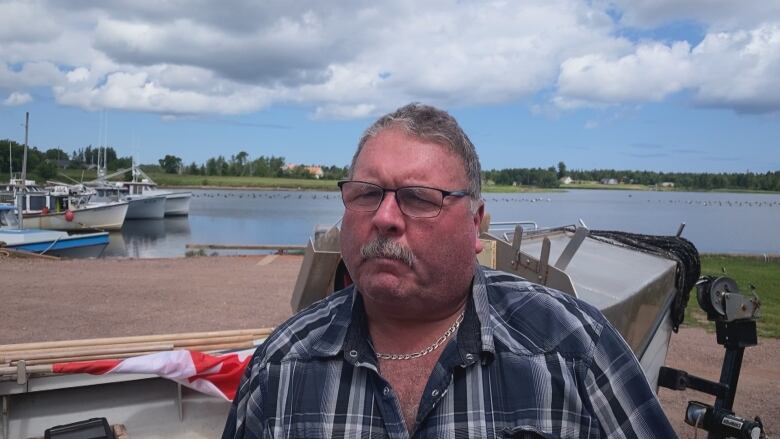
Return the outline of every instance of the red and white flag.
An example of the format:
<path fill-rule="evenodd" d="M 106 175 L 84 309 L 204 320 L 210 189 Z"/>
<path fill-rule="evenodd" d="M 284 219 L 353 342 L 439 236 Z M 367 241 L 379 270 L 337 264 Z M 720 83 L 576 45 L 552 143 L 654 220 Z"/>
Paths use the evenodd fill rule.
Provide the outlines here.
<path fill-rule="evenodd" d="M 166 351 L 119 360 L 100 360 L 60 363 L 53 364 L 51 372 L 64 374 L 83 373 L 98 375 L 113 373 L 132 373 L 155 374 L 206 394 L 217 396 L 232 402 L 246 366 L 256 349 L 251 349 L 214 355 L 194 351 L 182 350 Z"/>

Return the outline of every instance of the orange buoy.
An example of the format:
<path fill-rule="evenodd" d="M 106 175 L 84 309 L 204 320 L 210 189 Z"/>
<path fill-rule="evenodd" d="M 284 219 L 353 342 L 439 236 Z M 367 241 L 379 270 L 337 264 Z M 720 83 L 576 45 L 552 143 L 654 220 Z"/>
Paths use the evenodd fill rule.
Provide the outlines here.
<path fill-rule="evenodd" d="M 73 221 L 73 220 L 75 216 L 73 212 L 74 211 L 68 210 L 65 213 L 64 218 L 65 216 L 66 221 L 70 222 Z"/>

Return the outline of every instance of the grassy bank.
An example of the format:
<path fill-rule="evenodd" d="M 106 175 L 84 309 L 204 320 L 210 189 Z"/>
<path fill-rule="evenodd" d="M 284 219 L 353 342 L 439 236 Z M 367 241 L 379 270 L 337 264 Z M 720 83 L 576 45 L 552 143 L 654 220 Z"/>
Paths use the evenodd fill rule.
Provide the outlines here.
<path fill-rule="evenodd" d="M 611 185 L 603 184 L 593 181 L 595 182 L 575 182 L 561 186 L 562 189 L 590 189 L 613 190 L 638 190 L 643 191 L 656 190 L 655 188 L 656 187 L 638 184 L 617 184 Z M 657 190 L 661 190 L 665 191 L 674 190 L 669 188 L 658 188 Z"/>
<path fill-rule="evenodd" d="M 750 294 L 749 284 L 754 285 L 761 302 L 760 317 L 758 321 L 758 331 L 760 336 L 765 337 L 780 338 L 780 257 L 746 256 L 722 255 L 702 255 L 702 275 L 722 275 L 722 268 L 725 268 L 726 275 L 734 279 L 743 294 Z M 714 323 L 707 322 L 705 313 L 699 308 L 696 298 L 696 290 L 693 289 L 686 312 L 686 324 L 705 326 L 714 331 Z"/>
<path fill-rule="evenodd" d="M 337 190 L 336 180 L 326 180 L 259 177 L 180 175 L 158 172 L 147 173 L 160 185 L 165 186 L 231 188 L 284 189 Z M 685 188 L 660 188 L 637 184 L 625 184 L 607 185 L 596 182 L 586 182 L 582 181 L 560 186 L 559 188 L 543 188 L 539 187 L 484 184 L 482 190 L 486 193 L 519 193 L 562 192 L 573 189 L 623 190 L 646 191 L 654 190 L 671 192 L 676 191 L 737 193 L 778 193 L 764 191 L 736 189 L 723 189 L 701 190 Z M 96 172 L 92 170 L 69 169 L 62 172 L 75 181 L 88 181 L 96 178 Z M 69 179 L 58 174 L 50 179 L 71 183 Z M 36 179 L 39 183 L 43 183 L 43 179 L 32 172 L 27 178 Z M 0 181 L 8 181 L 8 175 L 0 172 Z"/>
<path fill-rule="evenodd" d="M 149 176 L 156 182 L 162 186 L 242 188 L 273 189 L 292 189 L 329 190 L 337 191 L 337 180 L 323 180 L 307 179 L 236 176 L 215 176 L 183 175 L 148 172 Z M 483 192 L 490 193 L 521 193 L 562 191 L 562 189 L 553 189 L 521 186 L 499 185 L 483 185 Z M 64 173 L 76 181 L 87 181 L 96 178 L 96 172 L 92 170 L 68 170 Z M 54 180 L 62 180 L 67 182 L 67 178 L 59 176 Z"/>

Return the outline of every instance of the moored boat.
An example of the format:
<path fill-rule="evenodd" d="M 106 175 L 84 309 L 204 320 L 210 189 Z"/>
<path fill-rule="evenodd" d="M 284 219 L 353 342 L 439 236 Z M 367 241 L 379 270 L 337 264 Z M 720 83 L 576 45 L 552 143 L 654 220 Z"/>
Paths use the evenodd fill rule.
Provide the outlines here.
<path fill-rule="evenodd" d="M 95 230 L 120 230 L 124 222 L 129 203 L 122 201 L 99 203 L 90 202 L 91 192 L 84 192 L 83 186 L 78 187 L 61 184 L 45 189 L 29 179 L 23 182 L 12 179 L 6 187 L 4 191 L 0 191 L 0 202 L 16 202 L 14 193 L 21 193 L 21 206 L 24 217 L 29 227 L 51 230 L 74 231 Z"/>
<path fill-rule="evenodd" d="M 70 235 L 64 231 L 45 230 L 34 228 L 17 228 L 15 207 L 8 205 L 0 205 L 0 246 L 13 250 L 70 258 L 100 257 L 109 242 L 108 232 L 100 232 Z"/>
<path fill-rule="evenodd" d="M 24 214 L 25 224 L 33 228 L 67 231 L 100 230 L 118 230 L 122 228 L 128 208 L 128 202 L 114 202 L 110 203 L 90 204 L 77 209 L 55 212 L 43 210 Z"/>
<path fill-rule="evenodd" d="M 177 192 L 162 190 L 157 187 L 156 183 L 147 179 L 143 179 L 139 181 L 127 182 L 122 182 L 123 186 L 127 189 L 130 195 L 128 197 L 165 197 L 164 210 L 164 216 L 189 216 L 189 207 L 192 195 L 192 192 Z"/>
<path fill-rule="evenodd" d="M 123 199 L 128 202 L 129 206 L 126 219 L 162 219 L 166 214 L 166 210 L 168 199 L 163 195 L 142 195 L 140 196 L 127 196 Z"/>

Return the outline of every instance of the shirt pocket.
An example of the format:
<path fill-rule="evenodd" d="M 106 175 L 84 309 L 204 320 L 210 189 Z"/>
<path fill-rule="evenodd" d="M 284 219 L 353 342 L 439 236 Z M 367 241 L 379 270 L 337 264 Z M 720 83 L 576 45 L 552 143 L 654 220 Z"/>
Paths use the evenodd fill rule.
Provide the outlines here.
<path fill-rule="evenodd" d="M 503 430 L 500 437 L 504 438 L 519 439 L 562 439 L 560 435 L 544 431 L 538 427 L 526 425 L 522 425 L 520 426 L 508 427 Z"/>

